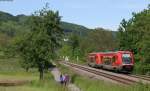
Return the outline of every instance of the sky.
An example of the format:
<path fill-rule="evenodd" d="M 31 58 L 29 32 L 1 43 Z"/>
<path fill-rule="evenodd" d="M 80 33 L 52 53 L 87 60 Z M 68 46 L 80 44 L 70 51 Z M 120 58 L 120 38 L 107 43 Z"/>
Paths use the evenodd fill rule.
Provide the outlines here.
<path fill-rule="evenodd" d="M 0 0 L 0 11 L 4 11 L 12 14 L 15 15 L 21 14 L 30 15 L 35 11 L 43 8 L 48 1 L 50 9 L 55 10 L 55 11 L 58 10 L 60 14 L 61 17 L 62 15 L 62 21 L 64 21 L 77 24 L 82 25 L 88 28 L 96 28 L 100 27 L 116 31 L 117 30 L 120 23 L 123 18 L 127 19 L 127 20 L 131 18 L 132 16 L 132 12 L 139 12 L 146 8 L 147 8 L 148 4 L 150 4 L 150 0 Z"/>

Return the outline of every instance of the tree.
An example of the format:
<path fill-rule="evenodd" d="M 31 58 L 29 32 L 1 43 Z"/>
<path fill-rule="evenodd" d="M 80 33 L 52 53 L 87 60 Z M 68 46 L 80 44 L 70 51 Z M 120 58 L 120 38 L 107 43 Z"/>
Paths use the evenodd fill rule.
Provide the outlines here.
<path fill-rule="evenodd" d="M 95 29 L 89 33 L 88 38 L 89 39 L 87 39 L 90 44 L 88 45 L 92 47 L 92 50 L 90 51 L 100 51 L 111 50 L 115 49 L 116 45 L 116 42 L 114 41 L 116 41 L 112 31 L 108 31 L 103 29 Z"/>
<path fill-rule="evenodd" d="M 64 44 L 60 50 L 59 49 L 59 54 L 61 57 L 65 56 L 63 57 L 70 56 L 71 57 L 72 56 L 71 53 L 72 55 L 71 46 L 67 45 L 69 44 Z"/>
<path fill-rule="evenodd" d="M 77 57 L 79 54 L 78 55 L 79 51 L 78 52 L 79 48 L 79 36 L 75 34 L 73 34 L 71 35 L 69 40 L 72 51 L 72 55 L 73 57 Z"/>
<path fill-rule="evenodd" d="M 140 62 L 141 67 L 140 65 L 139 69 L 144 69 L 142 73 L 145 73 L 150 72 L 150 69 L 146 69 L 150 67 L 150 52 L 149 54 L 150 48 L 149 49 L 150 43 L 150 30 L 149 32 L 150 28 L 150 8 L 148 7 L 149 8 L 145 9 L 142 11 L 138 13 L 133 13 L 132 18 L 127 21 L 125 20 L 122 21 L 120 25 L 118 34 L 119 44 L 120 49 L 128 50 L 132 50 L 134 52 L 135 58 L 136 63 Z"/>
<path fill-rule="evenodd" d="M 149 24 L 150 17 L 149 19 L 150 15 L 150 10 L 148 9 L 147 11 L 146 9 L 141 12 L 136 14 L 137 13 L 133 13 L 133 17 L 129 20 L 127 21 L 123 19 L 118 30 L 119 30 L 118 34 L 119 44 L 120 49 L 129 50 L 133 50 L 135 53 L 136 55 L 137 53 L 136 51 L 140 48 L 142 47 L 138 46 L 143 42 L 141 41 L 145 41 L 144 39 L 144 35 L 145 37 L 148 33 L 149 35 L 149 30 L 150 28 L 149 26 L 150 22 Z"/>
<path fill-rule="evenodd" d="M 27 67 L 33 67 L 33 66 L 38 68 L 40 75 L 40 79 L 43 79 L 44 70 L 48 67 L 47 65 L 52 61 L 50 60 L 54 60 L 56 56 L 56 50 L 60 45 L 63 32 L 61 28 L 60 27 L 60 17 L 58 12 L 59 11 L 55 12 L 51 10 L 46 6 L 46 7 L 41 10 L 38 11 L 33 14 L 30 20 L 31 30 L 31 32 L 29 33 L 20 40 L 19 43 L 16 44 L 20 45 L 17 47 L 20 52 L 21 57 L 24 59 L 23 64 L 26 64 Z M 28 64 L 29 63 L 31 64 Z"/>

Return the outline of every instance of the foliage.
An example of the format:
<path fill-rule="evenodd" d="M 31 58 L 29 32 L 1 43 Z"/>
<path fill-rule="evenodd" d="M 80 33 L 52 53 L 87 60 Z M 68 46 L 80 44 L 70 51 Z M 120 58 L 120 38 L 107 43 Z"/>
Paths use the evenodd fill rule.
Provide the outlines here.
<path fill-rule="evenodd" d="M 149 54 L 150 48 L 149 49 L 150 43 L 150 21 L 149 23 L 150 19 L 150 9 L 148 8 L 149 9 L 144 9 L 144 10 L 138 13 L 133 13 L 133 17 L 129 20 L 127 21 L 123 19 L 120 25 L 119 30 L 118 36 L 119 40 L 119 45 L 120 49 L 126 50 L 130 50 L 134 52 L 136 61 L 142 61 L 141 69 L 142 68 L 146 66 L 146 65 L 150 63 L 150 52 Z M 146 70 L 148 71 L 143 73 L 146 73 L 150 71 L 150 70 Z"/>
<path fill-rule="evenodd" d="M 112 51 L 116 49 L 117 48 L 116 37 L 114 36 L 114 32 L 99 28 L 100 29 L 96 29 L 89 31 L 91 32 L 88 32 L 87 36 L 83 38 L 80 38 L 80 42 L 79 44 L 82 56 L 84 56 L 83 60 L 84 59 L 86 59 L 88 53 L 93 52 L 99 52 L 109 50 L 109 51 L 112 50 Z"/>
<path fill-rule="evenodd" d="M 15 53 L 13 46 L 14 48 L 12 41 L 13 41 L 15 37 L 21 36 L 28 32 L 30 30 L 27 23 L 27 19 L 21 18 L 20 20 L 16 20 L 18 19 L 14 16 L 10 14 L 4 12 L 0 12 L 0 16 L 1 14 L 0 18 L 1 22 L 0 20 L 0 51 L 3 55 L 0 56 L 1 57 L 5 58 L 14 56 L 14 51 Z M 24 19 L 24 21 L 21 20 Z"/>
<path fill-rule="evenodd" d="M 9 38 L 6 34 L 0 33 L 0 50 L 3 50 L 4 47 L 8 46 L 8 45 L 10 41 L 10 36 Z"/>
<path fill-rule="evenodd" d="M 74 57 L 79 56 L 78 49 L 79 51 L 79 36 L 78 38 L 77 34 L 72 34 L 69 39 L 69 43 L 71 47 L 72 55 Z"/>
<path fill-rule="evenodd" d="M 150 75 L 150 64 L 146 64 L 142 62 L 136 62 L 134 67 L 135 67 L 134 71 L 132 72 L 135 74 L 139 74 L 146 75 L 144 74 L 149 75 Z"/>
<path fill-rule="evenodd" d="M 75 33 L 71 33 L 71 34 L 67 36 L 68 41 L 65 41 L 63 44 L 63 46 L 61 50 L 60 48 L 61 54 L 60 52 L 61 56 L 68 56 L 70 56 L 68 57 L 74 60 L 74 61 L 78 59 L 85 62 L 86 60 L 87 54 L 91 52 L 98 52 L 108 50 L 113 50 L 117 48 L 116 37 L 116 32 L 110 31 L 100 28 L 96 29 L 94 29 L 90 31 L 87 32 L 85 36 L 80 36 L 80 35 Z"/>
<path fill-rule="evenodd" d="M 32 15 L 30 23 L 31 27 L 31 32 L 25 36 L 16 44 L 20 45 L 18 47 L 18 51 L 19 49 L 20 53 L 24 60 L 23 63 L 25 67 L 36 67 L 39 69 L 40 75 L 40 79 L 43 79 L 43 75 L 44 69 L 46 69 L 50 66 L 51 62 L 49 61 L 54 60 L 55 56 L 56 47 L 57 48 L 60 46 L 62 34 L 63 31 L 62 30 L 60 27 L 60 18 L 58 12 L 54 12 L 54 11 L 48 9 L 48 7 L 46 7 Z"/>
<path fill-rule="evenodd" d="M 72 56 L 71 53 L 72 55 L 71 48 L 68 44 L 64 44 L 60 50 L 58 51 L 60 56 L 63 57 L 67 57 L 65 56 L 71 57 Z"/>
<path fill-rule="evenodd" d="M 116 47 L 116 43 L 115 38 L 112 31 L 108 31 L 103 29 L 96 29 L 90 32 L 88 38 L 89 36 L 88 42 L 89 40 L 90 44 L 94 45 L 91 47 L 93 47 L 93 51 L 101 51 L 110 50 L 114 50 Z"/>

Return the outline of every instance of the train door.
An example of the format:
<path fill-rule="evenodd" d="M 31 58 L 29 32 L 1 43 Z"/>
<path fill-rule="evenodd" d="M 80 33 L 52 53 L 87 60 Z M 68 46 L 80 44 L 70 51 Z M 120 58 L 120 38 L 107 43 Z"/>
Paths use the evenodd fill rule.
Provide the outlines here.
<path fill-rule="evenodd" d="M 98 54 L 95 56 L 96 63 L 96 67 L 101 68 L 102 67 L 102 63 L 101 56 L 102 55 Z"/>
<path fill-rule="evenodd" d="M 112 56 L 104 56 L 103 59 L 103 68 L 107 69 L 111 69 L 109 70 L 113 69 L 113 66 L 116 60 L 115 56 L 111 55 Z"/>
<path fill-rule="evenodd" d="M 112 66 L 116 66 L 117 59 L 118 59 L 117 55 L 114 55 L 112 58 Z"/>
<path fill-rule="evenodd" d="M 96 64 L 99 65 L 101 63 L 100 56 L 98 55 L 95 56 Z"/>

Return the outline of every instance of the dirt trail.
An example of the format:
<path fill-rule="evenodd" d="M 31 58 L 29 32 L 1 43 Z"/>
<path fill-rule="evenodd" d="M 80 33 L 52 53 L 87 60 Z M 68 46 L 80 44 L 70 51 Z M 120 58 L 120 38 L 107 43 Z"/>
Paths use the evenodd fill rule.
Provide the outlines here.
<path fill-rule="evenodd" d="M 58 68 L 53 68 L 51 72 L 53 74 L 54 78 L 57 82 L 61 82 L 60 81 L 59 77 L 61 73 Z M 69 90 L 72 91 L 82 91 L 74 84 L 69 83 L 71 84 L 67 85 Z"/>
<path fill-rule="evenodd" d="M 29 80 L 0 80 L 0 86 L 14 86 L 23 85 L 30 82 Z"/>

